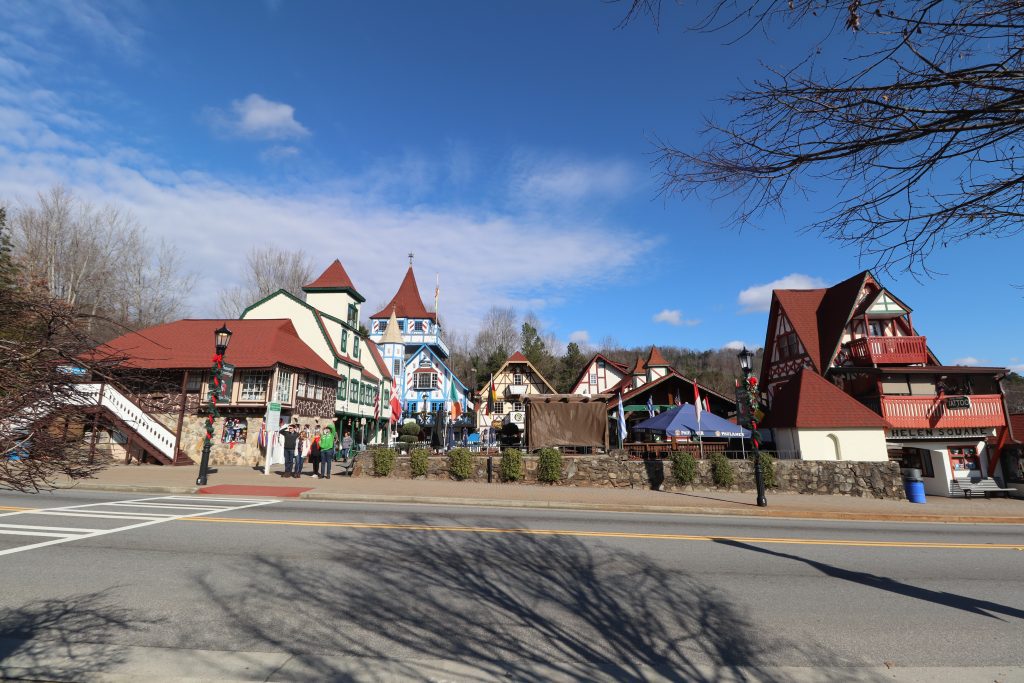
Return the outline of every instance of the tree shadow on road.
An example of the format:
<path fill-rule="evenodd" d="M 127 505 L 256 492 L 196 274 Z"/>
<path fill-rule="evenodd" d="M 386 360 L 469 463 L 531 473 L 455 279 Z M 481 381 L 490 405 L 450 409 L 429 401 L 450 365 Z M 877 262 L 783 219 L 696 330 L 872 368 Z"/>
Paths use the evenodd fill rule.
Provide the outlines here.
<path fill-rule="evenodd" d="M 0 678 L 25 678 L 49 680 L 58 672 L 81 675 L 85 672 L 108 671 L 123 660 L 117 634 L 152 622 L 110 602 L 102 591 L 68 597 L 34 601 L 22 607 L 0 609 Z"/>
<path fill-rule="evenodd" d="M 913 598 L 991 618 L 1002 619 L 999 615 L 1004 615 L 1024 620 L 1024 610 L 988 601 L 957 594 L 923 588 L 900 582 L 891 578 L 858 571 L 850 570 L 807 558 L 785 553 L 746 543 L 727 539 L 714 539 L 717 543 L 772 556 L 802 562 L 828 576 L 908 597 Z"/>
<path fill-rule="evenodd" d="M 453 530 L 441 532 L 404 530 L 332 531 L 324 533 L 305 560 L 254 556 L 245 563 L 246 584 L 229 593 L 207 584 L 207 595 L 250 640 L 290 652 L 302 661 L 302 676 L 339 679 L 339 673 L 317 655 L 352 656 L 352 678 L 373 680 L 386 661 L 390 677 L 414 680 L 453 677 L 439 662 L 463 667 L 477 678 L 643 681 L 658 678 L 692 681 L 732 679 L 777 680 L 769 664 L 771 652 L 786 651 L 788 662 L 840 666 L 853 665 L 812 644 L 783 642 L 756 633 L 751 621 L 713 586 L 713 579 L 699 579 L 680 569 L 668 569 L 647 556 L 631 552 L 622 543 L 583 542 L 575 537 Z M 280 621 L 281 613 L 302 609 L 301 647 Z M 511 520 L 495 520 L 494 526 L 518 526 Z M 682 550 L 669 564 L 686 564 Z M 410 525 L 430 523 L 414 519 Z"/>

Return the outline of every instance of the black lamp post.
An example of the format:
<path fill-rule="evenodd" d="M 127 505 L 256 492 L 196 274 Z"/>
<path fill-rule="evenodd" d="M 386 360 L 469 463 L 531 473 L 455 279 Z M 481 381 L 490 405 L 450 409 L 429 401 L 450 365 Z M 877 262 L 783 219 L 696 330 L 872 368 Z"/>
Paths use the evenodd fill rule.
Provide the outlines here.
<path fill-rule="evenodd" d="M 744 375 L 744 389 L 749 411 L 749 425 L 754 453 L 754 471 L 757 494 L 756 504 L 760 507 L 767 507 L 763 474 L 759 449 L 759 439 L 755 414 L 759 407 L 757 380 L 752 375 L 754 353 L 750 351 L 744 346 L 738 355 L 740 365 Z"/>
<path fill-rule="evenodd" d="M 215 331 L 215 354 L 213 358 L 212 375 L 212 389 L 210 395 L 210 408 L 206 426 L 206 431 L 199 472 L 196 485 L 202 486 L 207 484 L 207 479 L 210 453 L 214 431 L 214 421 L 218 414 L 217 409 L 217 402 L 221 399 L 222 383 L 223 357 L 229 343 L 232 333 L 225 323 Z"/>

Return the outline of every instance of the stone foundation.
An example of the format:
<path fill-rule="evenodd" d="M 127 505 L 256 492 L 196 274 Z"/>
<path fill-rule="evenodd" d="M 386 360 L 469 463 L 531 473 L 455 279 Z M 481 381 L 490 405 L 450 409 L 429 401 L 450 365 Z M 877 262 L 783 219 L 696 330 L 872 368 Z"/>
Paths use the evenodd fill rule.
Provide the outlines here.
<path fill-rule="evenodd" d="M 784 460 L 775 462 L 776 485 L 771 491 L 806 494 L 838 494 L 860 497 L 905 500 L 900 469 L 895 462 L 818 461 Z M 678 485 L 672 478 L 670 461 L 629 461 L 621 452 L 607 455 L 591 456 L 563 456 L 563 480 L 555 485 L 609 488 L 627 488 L 672 491 L 717 490 L 713 483 L 708 460 L 697 461 L 697 480 L 691 485 Z M 735 484 L 728 490 L 745 492 L 755 490 L 752 461 L 733 461 Z M 429 460 L 427 479 L 450 479 L 447 456 L 432 456 Z M 524 477 L 522 483 L 537 484 L 537 456 L 523 456 Z M 354 476 L 373 476 L 372 454 L 366 451 L 357 458 Z M 389 476 L 395 478 L 411 478 L 409 456 L 396 455 L 395 469 Z M 469 481 L 487 482 L 487 457 L 473 458 L 474 471 Z M 498 482 L 500 457 L 494 456 L 493 461 L 493 480 Z"/>

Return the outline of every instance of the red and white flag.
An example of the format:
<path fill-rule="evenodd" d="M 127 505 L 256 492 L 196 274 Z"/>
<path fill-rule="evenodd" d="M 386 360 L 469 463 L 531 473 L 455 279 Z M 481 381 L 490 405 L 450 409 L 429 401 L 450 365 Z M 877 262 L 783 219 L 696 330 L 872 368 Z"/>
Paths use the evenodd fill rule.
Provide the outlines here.
<path fill-rule="evenodd" d="M 696 380 L 693 384 L 694 392 L 694 404 L 698 431 L 700 431 L 702 407 L 701 398 Z"/>
<path fill-rule="evenodd" d="M 390 405 L 390 417 L 389 424 L 397 423 L 401 419 L 402 407 L 399 397 L 399 391 L 397 381 L 397 377 L 393 377 Z"/>

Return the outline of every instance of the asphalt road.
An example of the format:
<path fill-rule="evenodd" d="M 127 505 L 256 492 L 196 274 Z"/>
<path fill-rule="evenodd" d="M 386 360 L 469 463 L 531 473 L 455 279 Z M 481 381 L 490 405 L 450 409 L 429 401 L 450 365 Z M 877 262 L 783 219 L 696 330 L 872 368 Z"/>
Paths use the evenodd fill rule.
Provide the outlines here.
<path fill-rule="evenodd" d="M 0 507 L 51 509 L 45 514 L 0 510 L 0 676 L 52 680 L 803 680 L 1024 681 L 1024 530 L 1017 526 L 831 522 L 721 517 L 401 505 L 346 504 L 262 499 L 236 501 L 204 497 L 68 492 L 35 495 L 0 494 Z"/>

